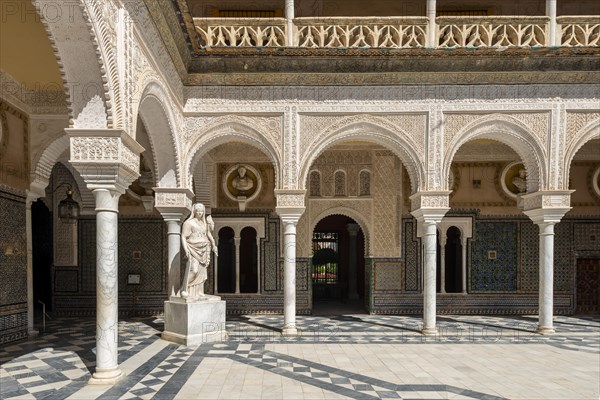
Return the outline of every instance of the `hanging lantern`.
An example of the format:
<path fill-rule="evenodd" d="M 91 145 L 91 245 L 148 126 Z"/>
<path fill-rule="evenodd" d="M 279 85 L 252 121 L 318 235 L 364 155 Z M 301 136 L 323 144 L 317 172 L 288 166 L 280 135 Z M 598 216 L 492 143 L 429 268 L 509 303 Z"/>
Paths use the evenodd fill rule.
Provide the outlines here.
<path fill-rule="evenodd" d="M 79 216 L 80 212 L 80 208 L 77 202 L 72 198 L 73 194 L 72 188 L 69 186 L 66 192 L 67 197 L 60 202 L 58 207 L 58 211 L 59 217 L 63 223 L 75 223 Z"/>

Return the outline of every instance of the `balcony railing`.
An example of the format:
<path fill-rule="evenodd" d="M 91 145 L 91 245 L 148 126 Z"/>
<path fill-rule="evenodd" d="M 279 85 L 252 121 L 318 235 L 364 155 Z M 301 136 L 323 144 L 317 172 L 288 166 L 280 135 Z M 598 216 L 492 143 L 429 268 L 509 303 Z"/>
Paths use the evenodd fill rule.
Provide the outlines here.
<path fill-rule="evenodd" d="M 433 43 L 428 43 L 429 24 L 427 17 L 329 17 L 321 18 L 307 17 L 294 19 L 290 26 L 285 18 L 195 18 L 194 22 L 199 38 L 200 46 L 204 48 L 243 48 L 266 47 L 330 48 L 471 48 L 540 47 L 549 46 L 550 17 L 510 16 L 481 17 L 455 16 L 436 18 L 433 39 Z M 565 47 L 600 46 L 600 16 L 564 16 L 557 18 L 556 45 Z M 288 35 L 289 26 L 292 30 L 292 34 Z"/>

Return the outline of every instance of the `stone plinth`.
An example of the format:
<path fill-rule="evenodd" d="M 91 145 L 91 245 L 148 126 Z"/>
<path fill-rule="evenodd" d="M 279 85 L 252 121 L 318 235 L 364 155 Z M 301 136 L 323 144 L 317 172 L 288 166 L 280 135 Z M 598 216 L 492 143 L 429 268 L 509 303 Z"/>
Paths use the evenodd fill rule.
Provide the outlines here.
<path fill-rule="evenodd" d="M 198 345 L 202 343 L 223 341 L 227 339 L 227 335 L 225 327 L 225 316 L 226 308 L 225 303 L 219 296 L 208 296 L 198 299 L 186 299 L 172 296 L 169 301 L 165 301 L 165 329 L 162 335 L 162 339 L 189 346 Z"/>

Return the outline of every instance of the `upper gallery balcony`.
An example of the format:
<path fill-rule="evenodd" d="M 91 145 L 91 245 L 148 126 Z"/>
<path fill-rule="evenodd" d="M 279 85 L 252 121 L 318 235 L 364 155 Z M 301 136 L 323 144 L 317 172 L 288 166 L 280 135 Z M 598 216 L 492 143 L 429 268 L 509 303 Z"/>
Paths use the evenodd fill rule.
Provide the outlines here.
<path fill-rule="evenodd" d="M 252 2 L 252 6 L 240 2 L 229 4 L 223 0 L 212 6 L 210 1 L 188 0 L 187 4 L 192 15 L 197 50 L 205 51 L 235 49 L 239 51 L 261 48 L 339 49 L 416 49 L 493 48 L 586 47 L 600 46 L 600 6 L 594 1 L 539 0 L 506 2 L 495 0 L 485 1 L 453 2 L 438 0 L 401 1 L 377 0 L 359 2 L 355 0 L 296 0 Z"/>

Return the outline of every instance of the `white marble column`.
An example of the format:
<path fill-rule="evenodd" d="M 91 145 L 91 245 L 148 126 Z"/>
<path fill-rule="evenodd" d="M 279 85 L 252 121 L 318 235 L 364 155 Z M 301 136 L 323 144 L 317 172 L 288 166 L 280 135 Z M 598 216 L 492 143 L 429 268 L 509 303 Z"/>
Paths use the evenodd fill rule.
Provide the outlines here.
<path fill-rule="evenodd" d="M 426 16 L 428 19 L 428 32 L 427 36 L 426 47 L 436 47 L 437 43 L 436 42 L 436 0 L 427 0 L 426 7 Z"/>
<path fill-rule="evenodd" d="M 548 46 L 552 47 L 557 45 L 557 0 L 546 0 L 546 14 L 550 19 L 549 23 L 548 42 Z"/>
<path fill-rule="evenodd" d="M 445 247 L 447 242 L 447 238 L 445 234 L 440 234 L 440 293 L 446 293 L 445 286 L 445 274 L 446 270 L 445 261 Z M 437 256 L 436 254 L 436 258 L 437 260 Z"/>
<path fill-rule="evenodd" d="M 296 225 L 297 221 L 288 220 L 284 220 L 284 272 L 284 325 L 282 333 L 285 335 L 297 335 L 296 320 Z"/>
<path fill-rule="evenodd" d="M 553 279 L 554 257 L 554 227 L 570 209 L 570 196 L 573 191 L 540 191 L 520 196 L 522 197 L 524 212 L 539 228 L 539 319 L 537 332 L 541 334 L 550 334 L 555 332 L 553 325 Z"/>
<path fill-rule="evenodd" d="M 462 292 L 463 294 L 467 294 L 467 238 L 463 237 L 462 239 L 461 237 L 461 247 L 462 255 L 461 259 L 462 267 Z"/>
<path fill-rule="evenodd" d="M 70 162 L 79 173 L 95 197 L 96 223 L 96 246 L 97 250 L 96 265 L 96 321 L 96 369 L 89 382 L 93 384 L 113 384 L 123 375 L 118 365 L 118 206 L 119 198 L 139 175 L 139 154 L 145 149 L 124 131 L 116 129 L 64 129 L 70 135 Z"/>
<path fill-rule="evenodd" d="M 118 342 L 118 203 L 121 193 L 113 190 L 103 189 L 93 189 L 96 206 L 96 305 L 97 332 L 96 337 L 96 369 L 92 378 L 101 381 L 118 379 L 122 373 L 118 366 L 118 356 L 117 352 Z"/>
<path fill-rule="evenodd" d="M 424 192 L 418 192 L 410 197 L 412 210 L 411 214 L 417 219 L 418 227 L 421 231 L 424 253 L 423 258 L 424 280 L 423 287 L 423 326 L 422 333 L 425 335 L 433 335 L 437 334 L 436 321 L 436 278 L 437 256 L 437 226 L 441 221 L 449 209 L 449 191 L 428 191 Z"/>
<path fill-rule="evenodd" d="M 359 225 L 355 223 L 350 223 L 346 225 L 349 235 L 349 257 L 348 286 L 348 299 L 357 299 L 359 298 L 357 290 L 357 236 L 360 229 Z"/>
<path fill-rule="evenodd" d="M 168 290 L 169 296 L 176 296 L 180 290 L 181 280 L 181 257 L 180 253 L 181 245 L 181 215 L 178 219 L 177 217 L 171 218 L 163 216 L 167 224 L 168 246 Z"/>
<path fill-rule="evenodd" d="M 293 20 L 295 17 L 294 0 L 285 0 L 285 17 L 287 20 L 287 41 L 286 45 L 289 47 L 294 45 L 294 29 Z"/>
<path fill-rule="evenodd" d="M 189 214 L 191 210 L 193 194 L 189 189 L 183 188 L 166 188 L 157 187 L 153 188 L 155 193 L 154 206 L 161 214 L 167 225 L 168 244 L 168 285 L 167 290 L 168 296 L 176 296 L 179 292 L 181 288 L 181 225 L 183 221 Z"/>
<path fill-rule="evenodd" d="M 436 275 L 437 257 L 436 252 L 437 248 L 436 243 L 436 223 L 432 221 L 423 221 L 423 228 L 424 256 L 424 291 L 423 318 L 424 325 L 422 332 L 425 334 L 437 334 L 436 323 Z"/>
<path fill-rule="evenodd" d="M 261 238 L 257 236 L 256 238 L 257 254 L 257 294 L 260 294 L 261 288 L 261 256 L 260 258 L 261 253 L 260 240 Z"/>
<path fill-rule="evenodd" d="M 305 190 L 300 190 L 276 189 L 275 193 L 277 201 L 277 205 L 276 210 L 280 217 L 283 227 L 284 237 L 283 245 L 284 267 L 284 325 L 281 334 L 289 336 L 297 335 L 298 331 L 296 325 L 296 226 L 300 217 L 305 210 L 304 204 Z"/>
<path fill-rule="evenodd" d="M 553 284 L 554 252 L 554 222 L 538 223 L 539 231 L 539 322 L 537 332 L 543 334 L 554 333 L 553 320 Z"/>
<path fill-rule="evenodd" d="M 235 250 L 235 293 L 238 294 L 240 293 L 240 247 L 241 237 L 239 236 L 240 232 L 235 232 L 234 240 Z"/>

